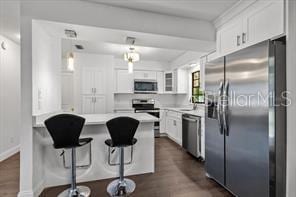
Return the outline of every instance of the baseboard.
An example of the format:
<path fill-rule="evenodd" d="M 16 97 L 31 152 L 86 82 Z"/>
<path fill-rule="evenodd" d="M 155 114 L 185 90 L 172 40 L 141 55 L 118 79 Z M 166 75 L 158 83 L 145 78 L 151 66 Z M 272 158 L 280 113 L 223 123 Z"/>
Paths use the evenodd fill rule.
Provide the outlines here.
<path fill-rule="evenodd" d="M 18 197 L 34 197 L 34 192 L 32 191 L 22 191 L 18 193 Z"/>
<path fill-rule="evenodd" d="M 9 150 L 6 151 L 0 154 L 0 162 L 4 161 L 5 160 L 15 154 L 20 151 L 20 145 L 18 145 L 14 147 L 9 149 Z"/>
<path fill-rule="evenodd" d="M 34 190 L 32 191 L 21 191 L 18 193 L 18 197 L 33 197 L 40 196 L 40 195 L 44 189 L 44 183 L 43 181 L 41 182 L 35 187 L 34 186 Z"/>

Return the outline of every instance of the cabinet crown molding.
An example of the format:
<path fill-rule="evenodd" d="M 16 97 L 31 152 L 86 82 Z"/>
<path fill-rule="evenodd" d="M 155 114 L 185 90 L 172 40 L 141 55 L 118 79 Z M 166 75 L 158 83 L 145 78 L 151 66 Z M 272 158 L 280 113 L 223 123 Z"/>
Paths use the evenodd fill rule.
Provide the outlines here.
<path fill-rule="evenodd" d="M 213 22 L 216 29 L 218 29 L 231 20 L 235 17 L 239 15 L 247 8 L 255 2 L 259 0 L 249 0 L 247 1 L 241 0 L 239 1 L 226 11 L 220 16 L 213 21 L 215 22 Z"/>

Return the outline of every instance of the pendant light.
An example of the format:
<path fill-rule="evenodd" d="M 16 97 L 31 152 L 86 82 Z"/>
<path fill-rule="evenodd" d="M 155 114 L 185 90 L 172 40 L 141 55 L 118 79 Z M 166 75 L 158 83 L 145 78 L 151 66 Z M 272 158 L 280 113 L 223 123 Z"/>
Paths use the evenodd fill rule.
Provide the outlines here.
<path fill-rule="evenodd" d="M 133 63 L 131 58 L 129 61 L 128 59 L 128 73 L 133 73 Z"/>
<path fill-rule="evenodd" d="M 73 30 L 70 30 L 66 29 L 65 32 L 66 36 L 70 38 L 71 40 L 71 48 L 67 58 L 67 70 L 73 72 L 75 70 L 74 63 L 73 45 L 72 40 L 73 42 L 73 39 L 77 37 L 77 33 Z"/>
<path fill-rule="evenodd" d="M 124 60 L 128 62 L 128 73 L 133 73 L 134 62 L 136 62 L 140 60 L 140 54 L 136 52 L 135 48 L 133 46 L 135 42 L 135 38 L 129 37 L 127 37 L 126 42 L 126 43 L 130 45 L 129 50 L 129 52 L 124 53 Z"/>
<path fill-rule="evenodd" d="M 74 67 L 74 56 L 73 52 L 70 52 L 67 59 L 67 69 L 70 71 L 74 71 L 75 70 Z"/>

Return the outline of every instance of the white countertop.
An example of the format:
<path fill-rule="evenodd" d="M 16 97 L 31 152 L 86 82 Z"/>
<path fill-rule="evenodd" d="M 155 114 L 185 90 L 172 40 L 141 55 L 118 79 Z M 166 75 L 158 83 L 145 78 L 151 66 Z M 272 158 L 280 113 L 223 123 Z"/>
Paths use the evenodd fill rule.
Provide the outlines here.
<path fill-rule="evenodd" d="M 198 106 L 196 110 L 191 110 L 190 108 L 182 107 L 165 108 L 167 110 L 175 111 L 183 114 L 188 114 L 196 116 L 204 117 L 205 115 L 205 111 L 204 107 L 200 107 Z"/>
<path fill-rule="evenodd" d="M 86 120 L 85 125 L 97 125 L 106 124 L 106 122 L 112 119 L 117 117 L 124 116 L 130 117 L 138 120 L 142 123 L 149 122 L 154 122 L 159 120 L 155 117 L 146 113 L 108 113 L 106 114 L 82 114 L 84 115 L 78 114 L 78 115 L 85 118 Z M 35 124 L 34 127 L 44 127 L 44 122 L 48 117 L 44 116 L 41 118 L 36 118 Z"/>

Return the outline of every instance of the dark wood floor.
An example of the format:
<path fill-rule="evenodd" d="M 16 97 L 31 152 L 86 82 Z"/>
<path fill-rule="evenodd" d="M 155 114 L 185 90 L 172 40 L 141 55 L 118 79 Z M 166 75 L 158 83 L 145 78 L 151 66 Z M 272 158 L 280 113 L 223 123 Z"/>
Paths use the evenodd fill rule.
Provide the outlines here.
<path fill-rule="evenodd" d="M 16 197 L 19 190 L 19 174 L 20 158 L 19 154 L 16 154 L 8 159 L 1 162 L 0 165 L 0 197 Z"/>
<path fill-rule="evenodd" d="M 185 152 L 180 147 L 170 140 L 166 138 L 156 138 L 156 169 L 155 173 L 129 177 L 135 181 L 137 186 L 135 191 L 132 196 L 137 197 L 226 197 L 231 196 L 229 193 L 213 181 L 205 177 L 205 173 L 203 164 Z M 92 189 L 92 196 L 99 197 L 103 197 L 107 196 L 106 189 L 111 180 L 104 180 L 98 181 L 83 183 Z M 44 191 L 41 196 L 44 197 L 53 197 L 66 188 L 65 185 L 61 187 L 49 188 Z"/>

